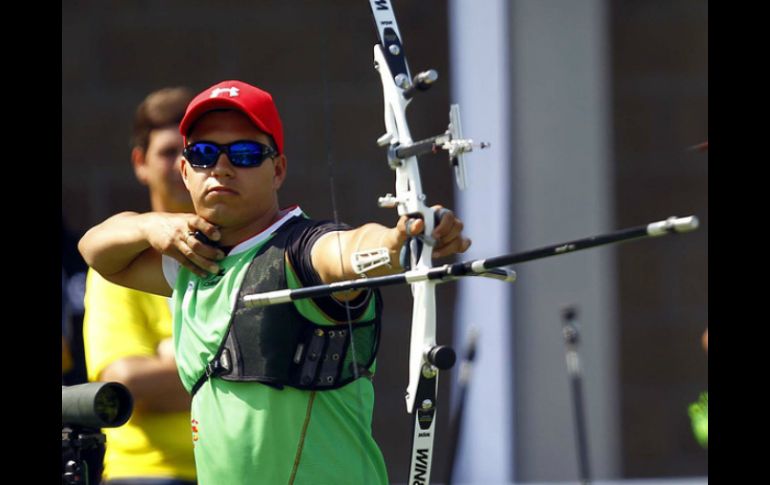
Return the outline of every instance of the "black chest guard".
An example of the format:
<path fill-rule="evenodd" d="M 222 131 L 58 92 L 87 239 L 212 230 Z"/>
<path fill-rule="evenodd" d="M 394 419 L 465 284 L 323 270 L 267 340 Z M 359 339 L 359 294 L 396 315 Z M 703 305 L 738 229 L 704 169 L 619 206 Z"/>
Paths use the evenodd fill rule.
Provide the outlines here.
<path fill-rule="evenodd" d="M 281 389 L 286 385 L 305 390 L 326 390 L 339 388 L 359 377 L 371 375 L 369 369 L 374 362 L 379 343 L 381 303 L 380 291 L 375 291 L 376 317 L 371 321 L 353 324 L 352 344 L 355 348 L 355 361 L 351 347 L 351 337 L 348 325 L 318 325 L 303 317 L 292 303 L 249 308 L 242 302 L 245 295 L 287 288 L 285 255 L 288 242 L 312 221 L 296 218 L 284 225 L 257 253 L 246 272 L 226 335 L 215 357 L 207 366 L 205 374 L 199 378 L 192 390 L 193 396 L 208 377 L 218 377 L 228 381 L 257 382 Z"/>

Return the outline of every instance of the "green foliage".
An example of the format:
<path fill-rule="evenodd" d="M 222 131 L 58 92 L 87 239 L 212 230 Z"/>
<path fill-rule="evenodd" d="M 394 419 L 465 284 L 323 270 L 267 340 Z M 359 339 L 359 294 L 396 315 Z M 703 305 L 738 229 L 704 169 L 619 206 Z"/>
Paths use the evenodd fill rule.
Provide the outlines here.
<path fill-rule="evenodd" d="M 688 410 L 694 434 L 699 444 L 704 448 L 708 449 L 708 391 L 700 394 L 700 398 L 697 402 L 690 404 Z"/>

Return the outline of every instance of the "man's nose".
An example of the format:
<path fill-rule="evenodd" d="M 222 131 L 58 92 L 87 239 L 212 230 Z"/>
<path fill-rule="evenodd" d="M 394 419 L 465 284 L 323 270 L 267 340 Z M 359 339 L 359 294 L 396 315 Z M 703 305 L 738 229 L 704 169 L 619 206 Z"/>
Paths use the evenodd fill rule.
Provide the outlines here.
<path fill-rule="evenodd" d="M 234 168 L 230 161 L 230 160 L 226 153 L 222 152 L 219 156 L 215 165 L 212 171 L 212 174 L 219 175 L 230 175 L 234 172 Z"/>

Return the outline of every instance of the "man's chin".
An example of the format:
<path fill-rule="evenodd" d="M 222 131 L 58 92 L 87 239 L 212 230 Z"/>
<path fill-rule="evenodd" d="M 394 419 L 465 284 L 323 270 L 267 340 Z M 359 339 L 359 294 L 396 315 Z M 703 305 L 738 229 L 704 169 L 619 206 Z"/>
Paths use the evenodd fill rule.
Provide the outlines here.
<path fill-rule="evenodd" d="M 209 222 L 221 228 L 224 227 L 230 227 L 238 224 L 238 217 L 233 213 L 232 208 L 219 204 L 214 205 L 216 206 L 203 208 L 196 213 Z"/>

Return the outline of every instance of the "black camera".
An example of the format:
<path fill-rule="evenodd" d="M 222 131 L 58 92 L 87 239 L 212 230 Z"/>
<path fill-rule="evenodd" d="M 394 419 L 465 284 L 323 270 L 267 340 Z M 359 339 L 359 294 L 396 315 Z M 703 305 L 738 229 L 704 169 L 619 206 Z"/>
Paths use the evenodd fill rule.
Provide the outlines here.
<path fill-rule="evenodd" d="M 118 427 L 126 423 L 130 417 L 133 409 L 133 399 L 129 391 L 124 385 L 114 382 L 97 382 L 62 387 L 62 483 L 70 485 L 87 485 L 91 482 L 96 482 L 101 474 L 100 463 L 96 464 L 98 470 L 89 466 L 88 461 L 101 461 L 96 459 L 88 460 L 92 456 L 103 457 L 105 435 L 101 433 L 100 428 Z"/>

